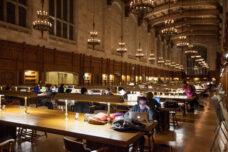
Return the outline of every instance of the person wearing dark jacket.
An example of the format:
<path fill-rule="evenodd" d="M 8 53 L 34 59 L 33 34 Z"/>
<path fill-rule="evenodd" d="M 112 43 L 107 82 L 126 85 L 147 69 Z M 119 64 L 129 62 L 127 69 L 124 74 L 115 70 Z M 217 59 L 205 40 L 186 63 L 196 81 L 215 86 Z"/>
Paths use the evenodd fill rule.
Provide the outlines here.
<path fill-rule="evenodd" d="M 153 98 L 153 94 L 152 92 L 148 92 L 147 95 L 147 104 L 152 112 L 153 114 L 153 119 L 157 120 L 158 121 L 158 125 L 156 127 L 156 131 L 159 132 L 160 132 L 160 128 L 159 115 L 159 109 L 161 106 L 160 102 L 159 104 L 158 101 Z"/>
<path fill-rule="evenodd" d="M 144 97 L 138 97 L 137 104 L 133 107 L 126 113 L 125 113 L 124 117 L 127 118 L 129 118 L 129 112 L 144 112 L 148 113 L 149 120 L 153 120 L 153 115 L 150 109 L 147 105 L 146 102 L 147 104 L 147 99 Z M 144 149 L 145 139 L 143 136 L 140 140 L 139 146 L 140 150 L 140 152 L 144 152 Z"/>
<path fill-rule="evenodd" d="M 92 103 L 90 102 L 83 102 L 77 101 L 74 106 L 74 112 L 83 113 L 90 113 L 90 106 L 92 106 Z M 81 88 L 81 94 L 85 94 L 86 96 L 87 92 L 87 89 L 85 88 Z"/>
<path fill-rule="evenodd" d="M 129 117 L 129 113 L 132 112 L 144 112 L 148 113 L 148 116 L 149 120 L 153 120 L 153 115 L 150 109 L 147 105 L 146 102 L 147 104 L 147 99 L 144 97 L 139 97 L 137 102 L 139 103 L 137 104 L 130 109 L 127 113 L 125 113 L 124 117 L 127 118 Z"/>
<path fill-rule="evenodd" d="M 58 93 L 64 93 L 64 84 L 61 84 L 58 90 Z"/>
<path fill-rule="evenodd" d="M 52 102 L 51 103 L 50 99 L 52 95 L 52 90 L 50 89 L 50 85 L 46 85 L 46 92 L 44 93 L 45 95 L 45 97 L 42 97 L 38 99 L 39 104 L 42 106 L 47 106 L 49 110 L 50 109 L 53 109 L 54 108 Z"/>

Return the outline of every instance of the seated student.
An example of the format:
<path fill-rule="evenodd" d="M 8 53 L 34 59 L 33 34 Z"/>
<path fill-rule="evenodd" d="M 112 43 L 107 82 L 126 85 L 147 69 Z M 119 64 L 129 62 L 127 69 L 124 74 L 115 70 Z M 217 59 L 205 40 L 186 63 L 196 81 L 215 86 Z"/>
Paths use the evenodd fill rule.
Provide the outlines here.
<path fill-rule="evenodd" d="M 157 120 L 158 121 L 158 125 L 156 127 L 156 131 L 158 132 L 160 131 L 159 127 L 160 129 L 159 124 L 159 109 L 161 106 L 160 102 L 159 104 L 157 100 L 153 99 L 153 94 L 152 92 L 148 92 L 147 95 L 147 102 L 148 100 L 147 104 L 153 113 L 153 119 Z"/>
<path fill-rule="evenodd" d="M 147 99 L 144 97 L 138 97 L 137 104 L 133 107 L 126 113 L 125 113 L 124 117 L 127 118 L 125 117 L 129 117 L 129 112 L 147 112 L 149 117 L 149 120 L 153 120 L 153 115 L 150 109 L 147 105 L 146 102 L 147 104 Z M 145 139 L 143 136 L 140 140 L 139 146 L 140 150 L 140 152 L 144 152 L 144 149 Z"/>
<path fill-rule="evenodd" d="M 58 90 L 58 93 L 64 93 L 64 84 L 61 84 Z"/>
<path fill-rule="evenodd" d="M 113 95 L 110 88 L 107 88 L 105 91 L 105 95 Z"/>
<path fill-rule="evenodd" d="M 196 91 L 194 87 L 195 86 L 193 86 L 189 84 L 185 81 L 183 81 L 182 84 L 183 84 L 183 88 L 184 92 L 187 96 L 188 98 L 195 97 L 194 99 L 189 102 L 190 104 L 190 108 L 191 106 L 190 112 L 194 112 L 194 108 L 195 106 L 198 107 L 199 105 L 199 103 L 197 99 L 197 95 L 195 91 Z"/>
<path fill-rule="evenodd" d="M 130 109 L 127 113 L 125 113 L 124 117 L 127 118 L 129 117 L 129 112 L 147 112 L 148 114 L 149 120 L 153 120 L 153 115 L 150 109 L 147 105 L 147 98 L 143 97 L 138 97 L 137 104 Z"/>
<path fill-rule="evenodd" d="M 39 98 L 38 101 L 41 106 L 47 106 L 49 110 L 50 109 L 53 109 L 53 105 L 51 101 L 50 102 L 51 95 L 52 97 L 52 92 L 50 88 L 50 85 L 46 85 L 46 87 L 45 85 L 46 91 L 43 93 L 47 96 Z"/>
<path fill-rule="evenodd" d="M 34 87 L 33 92 L 38 93 L 40 92 L 40 89 L 38 85 Z"/>
<path fill-rule="evenodd" d="M 81 102 L 79 101 L 75 103 L 74 108 L 74 112 L 83 113 L 89 113 L 90 111 L 90 106 L 92 106 L 92 103 L 90 102 Z M 81 88 L 81 94 L 87 94 L 87 89 L 85 88 Z"/>

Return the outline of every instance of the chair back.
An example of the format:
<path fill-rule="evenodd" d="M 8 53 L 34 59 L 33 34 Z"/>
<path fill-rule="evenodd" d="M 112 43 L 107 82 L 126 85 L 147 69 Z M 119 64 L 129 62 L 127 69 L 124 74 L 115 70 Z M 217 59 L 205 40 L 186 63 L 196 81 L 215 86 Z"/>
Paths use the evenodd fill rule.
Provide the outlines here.
<path fill-rule="evenodd" d="M 66 150 L 70 151 L 71 152 L 88 152 L 88 151 L 84 149 L 83 144 L 80 142 L 75 141 L 68 138 L 64 137 L 64 143 Z"/>
<path fill-rule="evenodd" d="M 218 100 L 218 98 L 214 97 L 213 96 L 212 101 L 214 105 L 215 110 L 217 118 L 220 124 L 222 121 L 225 121 L 224 114 L 223 116 L 222 110 L 220 104 L 221 101 Z"/>

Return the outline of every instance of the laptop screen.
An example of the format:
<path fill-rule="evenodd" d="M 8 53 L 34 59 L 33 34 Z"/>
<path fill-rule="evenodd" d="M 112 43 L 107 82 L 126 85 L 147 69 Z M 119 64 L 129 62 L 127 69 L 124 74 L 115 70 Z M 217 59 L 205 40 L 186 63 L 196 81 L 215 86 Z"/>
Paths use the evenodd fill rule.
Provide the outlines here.
<path fill-rule="evenodd" d="M 20 92 L 27 92 L 27 90 L 25 89 L 20 89 Z"/>
<path fill-rule="evenodd" d="M 160 103 L 160 99 L 161 98 L 157 97 L 152 98 L 154 99 L 159 103 Z"/>

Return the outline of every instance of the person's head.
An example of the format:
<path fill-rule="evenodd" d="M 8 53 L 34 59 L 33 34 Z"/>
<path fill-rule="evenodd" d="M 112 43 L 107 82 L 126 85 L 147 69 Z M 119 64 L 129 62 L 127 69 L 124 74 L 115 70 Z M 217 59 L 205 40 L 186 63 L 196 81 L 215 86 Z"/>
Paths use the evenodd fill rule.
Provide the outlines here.
<path fill-rule="evenodd" d="M 109 89 L 108 87 L 105 91 L 106 94 L 110 93 L 111 91 L 110 87 Z"/>
<path fill-rule="evenodd" d="M 47 92 L 48 90 L 49 92 L 51 85 L 47 84 L 45 87 Z"/>
<path fill-rule="evenodd" d="M 147 95 L 147 99 L 149 100 L 153 99 L 153 93 L 152 92 L 148 92 Z"/>
<path fill-rule="evenodd" d="M 137 101 L 139 106 L 141 110 L 145 109 L 147 106 L 146 102 L 147 104 L 147 99 L 144 97 L 138 97 L 138 100 Z"/>
<path fill-rule="evenodd" d="M 188 84 L 186 80 L 183 80 L 182 83 L 183 88 L 187 88 Z"/>
<path fill-rule="evenodd" d="M 64 86 L 64 84 L 61 84 L 60 87 L 63 88 Z"/>
<path fill-rule="evenodd" d="M 87 93 L 87 89 L 83 87 L 82 89 L 81 87 L 81 94 L 86 94 Z"/>

